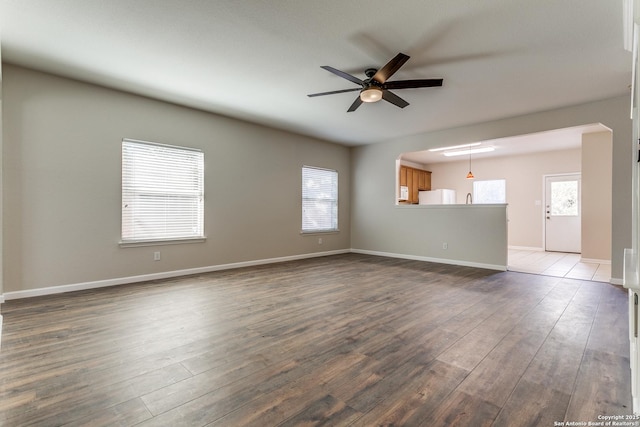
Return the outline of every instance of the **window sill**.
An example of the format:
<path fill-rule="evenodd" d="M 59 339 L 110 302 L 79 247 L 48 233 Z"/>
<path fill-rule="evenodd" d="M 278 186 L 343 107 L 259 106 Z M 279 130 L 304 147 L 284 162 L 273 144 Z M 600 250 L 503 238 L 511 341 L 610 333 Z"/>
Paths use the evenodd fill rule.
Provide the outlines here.
<path fill-rule="evenodd" d="M 309 235 L 328 234 L 338 234 L 340 230 L 336 229 L 337 230 L 319 230 L 301 231 L 300 234 L 303 235 Z"/>
<path fill-rule="evenodd" d="M 119 241 L 119 247 L 124 248 L 135 247 L 158 246 L 180 244 L 203 243 L 206 241 L 206 237 L 199 238 L 172 239 L 162 240 L 148 240 L 126 241 Z"/>

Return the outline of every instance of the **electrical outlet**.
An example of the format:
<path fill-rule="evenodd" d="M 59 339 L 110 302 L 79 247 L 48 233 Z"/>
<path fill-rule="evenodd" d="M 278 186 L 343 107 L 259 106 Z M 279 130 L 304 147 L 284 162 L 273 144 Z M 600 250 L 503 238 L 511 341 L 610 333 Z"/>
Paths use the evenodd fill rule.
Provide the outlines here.
<path fill-rule="evenodd" d="M 318 238 L 318 244 L 323 244 L 323 239 L 322 238 Z"/>
<path fill-rule="evenodd" d="M 448 242 L 447 244 L 446 242 L 442 244 L 442 249 L 446 250 L 447 248 L 448 250 Z"/>
<path fill-rule="evenodd" d="M 159 251 L 155 251 L 157 252 L 154 252 L 153 257 L 154 261 L 159 261 L 161 258 L 161 253 Z"/>

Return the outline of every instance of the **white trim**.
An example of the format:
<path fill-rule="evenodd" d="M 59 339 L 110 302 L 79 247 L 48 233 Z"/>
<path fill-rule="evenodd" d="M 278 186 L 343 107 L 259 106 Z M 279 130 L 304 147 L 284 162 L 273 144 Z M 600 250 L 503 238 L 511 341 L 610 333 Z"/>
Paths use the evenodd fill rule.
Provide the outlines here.
<path fill-rule="evenodd" d="M 139 240 L 121 241 L 117 244 L 122 248 L 137 247 L 158 246 L 171 245 L 181 244 L 202 243 L 206 242 L 206 236 L 202 237 L 187 238 L 173 239 L 167 239 L 145 240 Z"/>
<path fill-rule="evenodd" d="M 40 296 L 52 295 L 61 293 L 84 290 L 169 278 L 245 267 L 305 259 L 349 253 L 356 253 L 361 254 L 430 262 L 452 265 L 456 265 L 502 271 L 508 271 L 508 266 L 429 257 L 385 252 L 356 249 L 348 249 L 311 253 L 282 257 L 240 262 L 188 269 L 102 280 L 19 291 L 7 292 L 0 295 L 0 303 L 10 300 Z M 611 278 L 609 284 L 623 286 L 623 279 Z M 605 263 L 607 260 L 595 260 L 600 263 Z M 0 326 L 3 318 L 0 314 Z"/>
<path fill-rule="evenodd" d="M 507 265 L 499 265 L 471 262 L 460 260 L 455 260 L 429 257 L 414 255 L 400 254 L 385 252 L 356 249 L 351 249 L 352 253 L 381 256 L 393 258 L 399 258 L 411 260 L 424 261 L 445 264 L 481 268 L 502 271 L 507 271 Z"/>
<path fill-rule="evenodd" d="M 123 138 L 122 141 L 125 142 L 130 142 L 155 146 L 165 147 L 175 149 L 191 151 L 196 152 L 203 152 L 203 150 L 199 148 L 187 147 L 175 145 L 166 144 L 162 143 L 148 141 L 129 138 Z"/>
<path fill-rule="evenodd" d="M 584 258 L 581 257 L 580 262 L 587 263 L 593 263 L 609 265 L 611 264 L 611 260 L 600 259 L 596 259 Z"/>
<path fill-rule="evenodd" d="M 310 235 L 329 234 L 337 234 L 341 231 L 338 229 L 330 229 L 332 230 L 326 229 L 328 230 L 307 230 L 309 231 L 301 230 L 299 234 L 304 235 L 306 236 Z"/>
<path fill-rule="evenodd" d="M 510 246 L 512 245 L 508 246 L 508 249 L 514 250 L 533 251 L 544 251 L 544 248 L 540 247 L 536 247 L 516 246 Z"/>
<path fill-rule="evenodd" d="M 636 52 L 637 50 L 633 49 L 634 45 L 634 0 L 623 0 L 623 46 L 626 51 L 631 52 Z M 633 84 L 631 92 L 633 94 Z M 635 59 L 632 63 L 635 65 Z"/>
<path fill-rule="evenodd" d="M 225 270 L 260 265 L 290 261 L 311 258 L 348 253 L 349 249 L 337 250 L 282 257 L 240 262 L 188 269 L 179 270 L 157 273 L 111 279 L 49 287 L 27 290 L 7 292 L 1 295 L 0 297 L 4 299 L 9 300 L 57 294 L 60 293 L 91 289 L 154 280 Z"/>
<path fill-rule="evenodd" d="M 326 168 L 314 166 L 303 164 L 302 167 L 305 168 L 314 169 L 318 170 L 329 171 L 337 173 L 339 172 L 336 169 Z"/>
<path fill-rule="evenodd" d="M 175 277 L 246 267 L 304 259 L 349 253 L 356 253 L 431 262 L 453 265 L 457 265 L 503 271 L 507 271 L 507 266 L 428 257 L 384 252 L 353 249 L 343 249 L 282 257 L 240 262 L 203 267 L 125 277 L 41 288 L 27 290 L 7 292 L 0 295 L 0 301 L 50 295 L 68 292 L 93 289 Z"/>

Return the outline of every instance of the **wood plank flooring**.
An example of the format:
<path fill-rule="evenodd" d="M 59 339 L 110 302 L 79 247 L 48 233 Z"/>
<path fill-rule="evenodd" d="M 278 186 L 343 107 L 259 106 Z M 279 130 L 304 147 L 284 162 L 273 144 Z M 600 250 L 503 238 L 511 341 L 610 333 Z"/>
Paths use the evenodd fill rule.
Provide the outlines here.
<path fill-rule="evenodd" d="M 599 415 L 631 414 L 627 302 L 626 290 L 606 283 L 489 270 L 353 254 L 348 254 L 51 296 L 8 301 L 1 308 L 4 319 L 0 357 L 0 426 L 300 426 L 323 425 L 368 426 L 550 426 L 563 421 L 596 422 Z"/>

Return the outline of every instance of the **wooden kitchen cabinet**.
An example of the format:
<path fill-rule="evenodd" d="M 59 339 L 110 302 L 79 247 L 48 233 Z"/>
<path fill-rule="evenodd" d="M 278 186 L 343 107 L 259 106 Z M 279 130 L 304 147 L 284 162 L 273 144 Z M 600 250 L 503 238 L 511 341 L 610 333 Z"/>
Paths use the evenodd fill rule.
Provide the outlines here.
<path fill-rule="evenodd" d="M 431 189 L 431 172 L 424 170 L 402 165 L 401 164 L 399 174 L 399 185 L 408 187 L 408 199 L 400 199 L 399 202 L 410 204 L 417 204 L 419 200 L 419 191 L 427 191 Z"/>
<path fill-rule="evenodd" d="M 407 170 L 408 168 L 404 166 L 401 166 L 400 169 L 400 176 L 399 178 L 400 186 L 407 186 Z"/>
<path fill-rule="evenodd" d="M 421 173 L 422 172 L 416 169 L 412 169 L 413 183 L 414 184 L 410 187 L 411 199 L 412 203 L 418 203 L 419 197 L 419 188 Z"/>
<path fill-rule="evenodd" d="M 431 188 L 431 172 L 423 170 L 419 170 L 419 178 L 418 189 L 421 191 L 429 191 Z"/>

